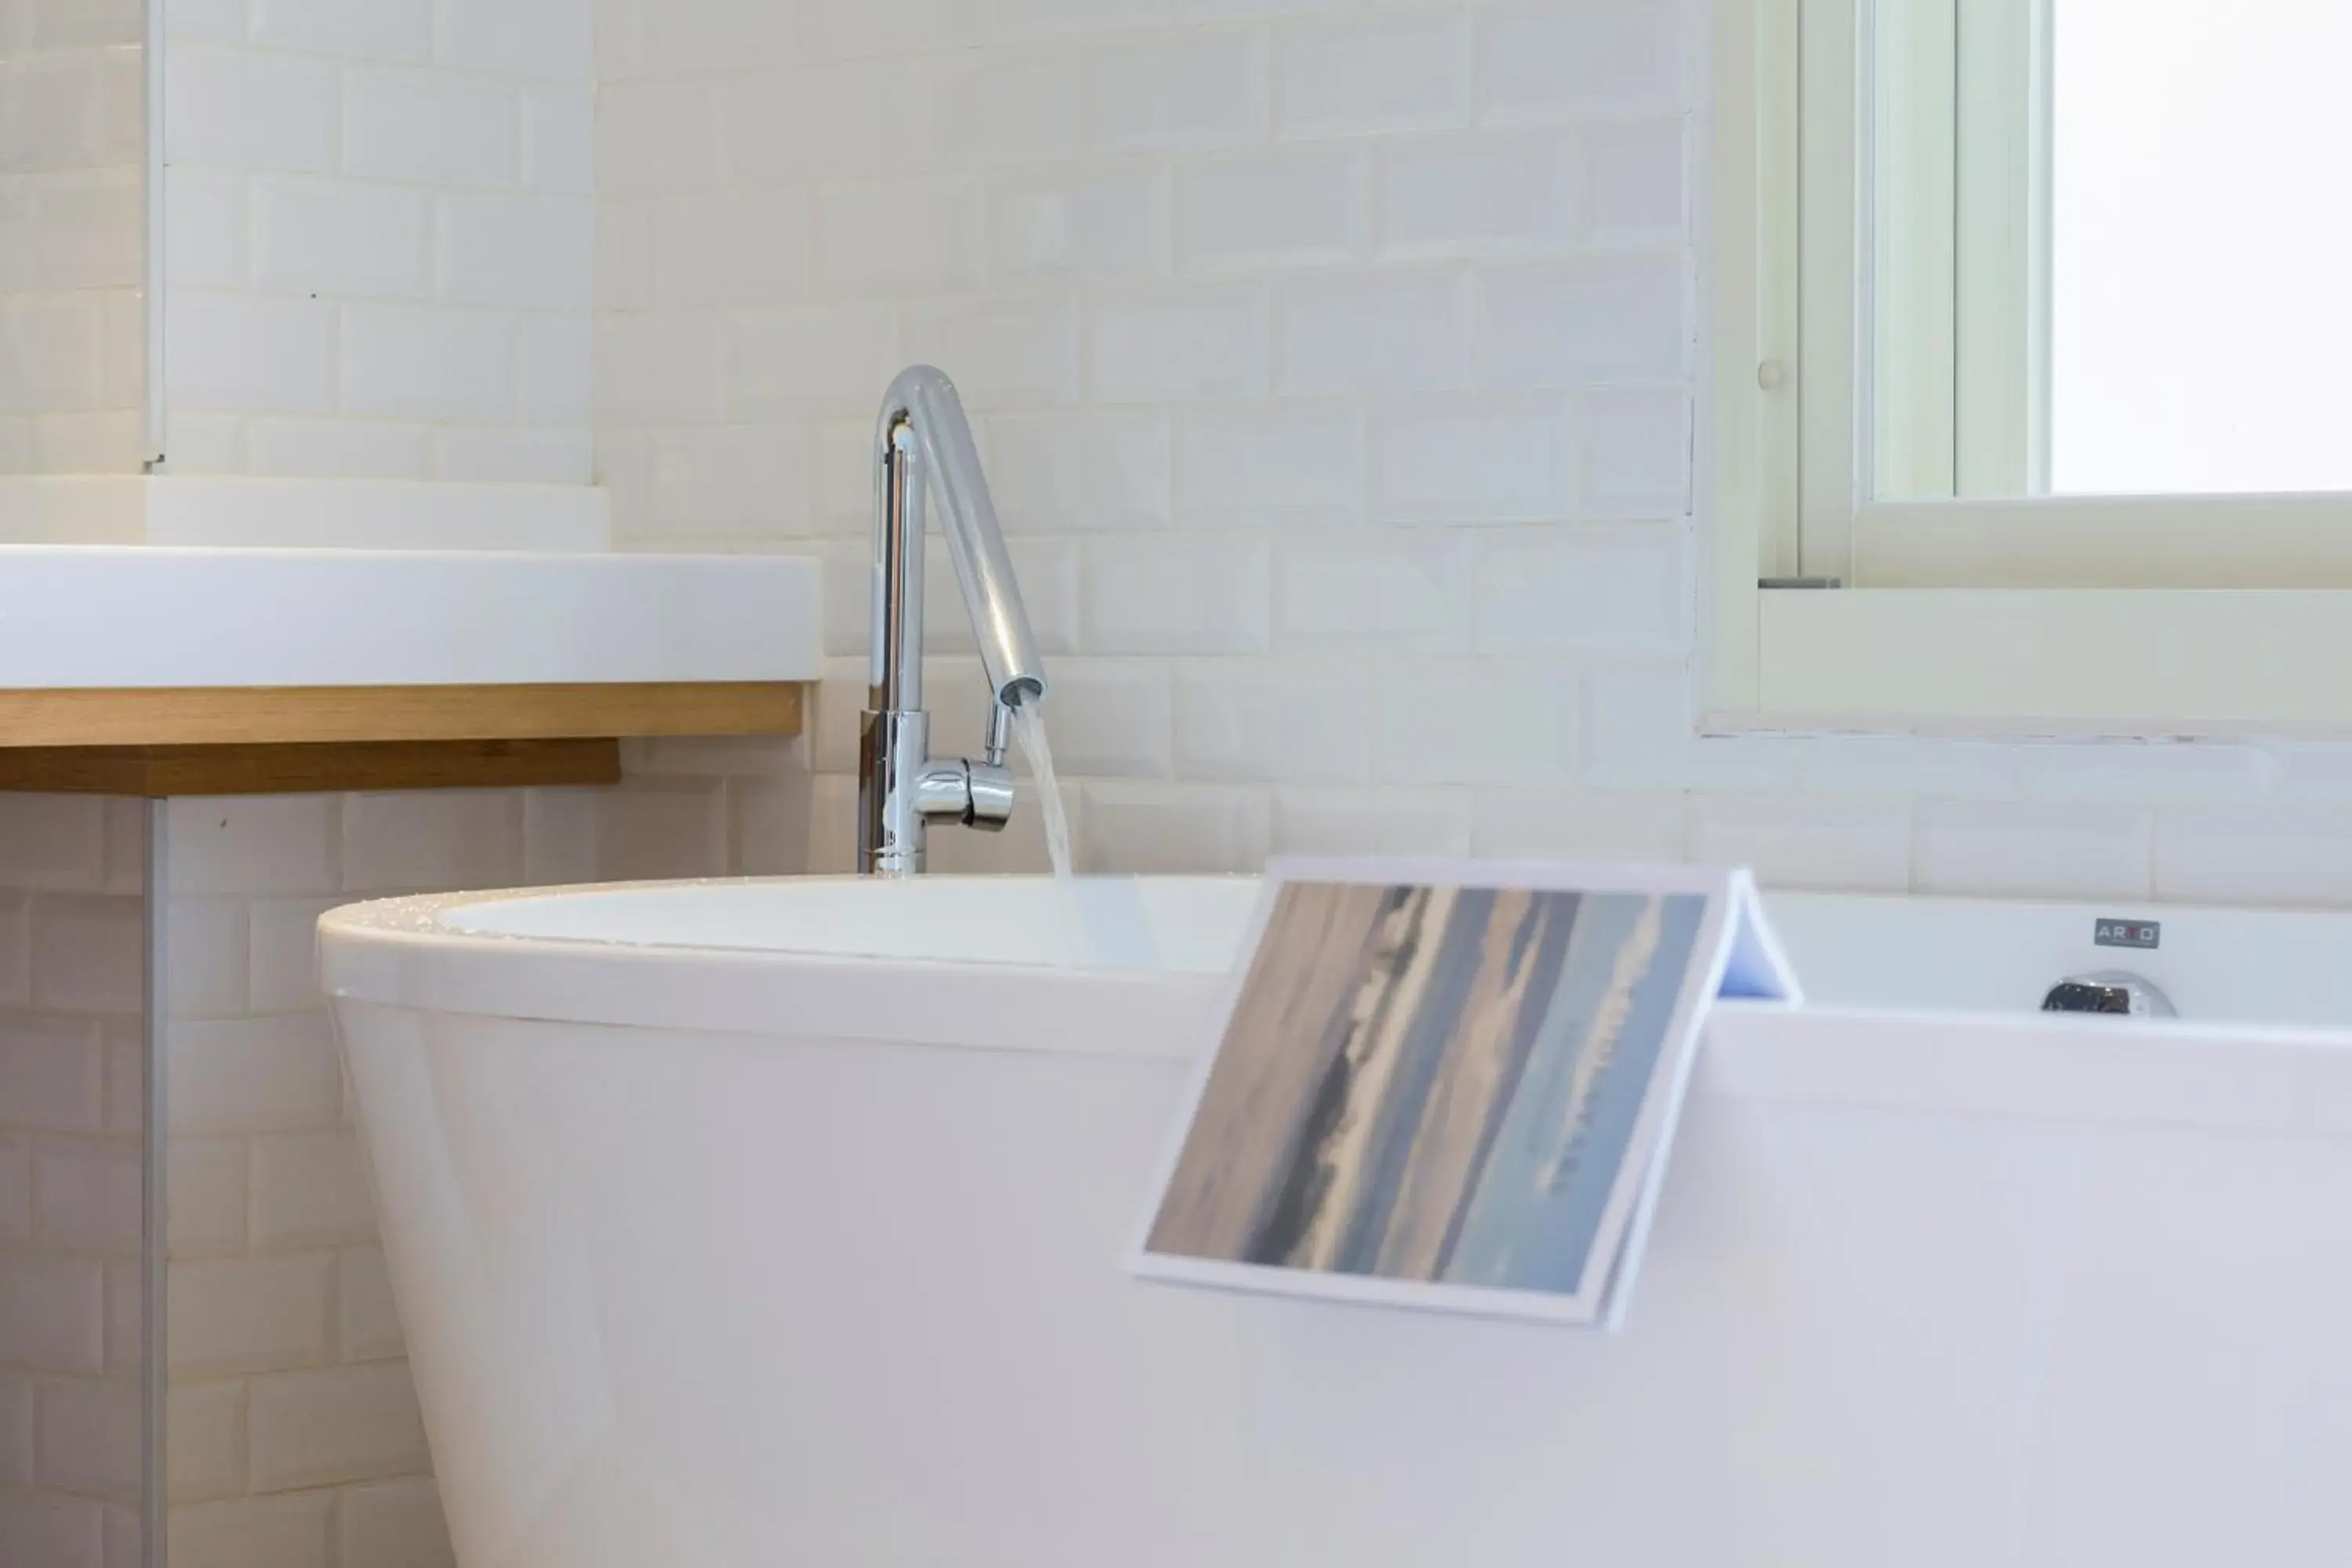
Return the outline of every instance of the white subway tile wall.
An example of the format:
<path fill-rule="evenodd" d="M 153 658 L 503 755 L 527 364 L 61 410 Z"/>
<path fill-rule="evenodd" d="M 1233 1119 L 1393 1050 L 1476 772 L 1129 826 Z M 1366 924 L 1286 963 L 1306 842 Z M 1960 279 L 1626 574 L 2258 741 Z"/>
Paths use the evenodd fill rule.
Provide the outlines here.
<path fill-rule="evenodd" d="M 1743 858 L 1780 886 L 2307 903 L 2352 902 L 2352 755 L 2341 748 L 1698 736 L 1692 664 L 1701 617 L 1696 395 L 1705 269 L 1691 173 L 1704 91 L 1704 6 L 1692 0 L 806 0 L 602 1 L 597 451 L 625 541 L 638 548 L 809 551 L 825 563 L 829 675 L 818 702 L 814 782 L 736 798 L 761 845 L 803 805 L 812 868 L 845 868 L 865 632 L 869 421 L 896 367 L 931 358 L 964 385 L 1059 688 L 1048 711 L 1084 858 L 1099 868 L 1246 868 L 1272 849 L 1469 848 L 1482 854 Z M 934 708 L 953 732 L 976 703 L 961 617 L 943 587 L 933 594 Z M 1034 835 L 939 839 L 958 868 L 1034 868 Z"/>
<path fill-rule="evenodd" d="M 815 868 L 841 865 L 865 615 L 866 444 L 875 397 L 899 363 L 932 358 L 965 387 L 1060 686 L 1050 711 L 1087 857 L 1100 867 L 1249 868 L 1274 847 L 1471 847 L 1507 791 L 1571 813 L 1603 766 L 1590 682 L 1623 668 L 1657 671 L 1675 760 L 1689 749 L 1693 261 L 1684 170 L 1695 43 L 1678 0 L 1382 7 L 1350 0 L 1062 0 L 1006 5 L 710 3 L 682 18 L 650 0 L 609 0 L 601 9 L 598 447 L 624 538 L 641 547 L 815 551 L 828 566 L 828 649 L 839 660 L 820 698 L 807 842 Z M 966 725 L 968 640 L 943 598 L 930 637 L 941 723 Z M 1643 842 L 1685 851 L 1681 778 L 1639 816 Z M 961 864 L 1024 865 L 1035 849 L 1021 836 L 941 847 Z"/>
<path fill-rule="evenodd" d="M 107 1568 L 138 1562 L 146 1429 L 142 1412 L 145 1071 L 142 966 L 144 820 L 141 812 L 95 797 L 0 796 L 0 1563 L 29 1568 Z"/>
<path fill-rule="evenodd" d="M 593 27 L 588 0 L 177 0 L 166 7 L 165 457 L 172 471 L 586 483 L 593 474 L 588 392 L 594 234 Z"/>
<path fill-rule="evenodd" d="M 475 791 L 173 800 L 162 875 L 167 931 L 169 1468 L 171 1562 L 251 1568 L 447 1568 L 451 1559 L 326 1003 L 315 978 L 315 921 L 333 905 L 419 890 L 798 868 L 806 862 L 806 772 L 799 746 L 661 742 L 629 747 L 630 781 L 615 790 Z M 109 1070 L 75 1021 L 33 1013 L 29 1033 L 0 1005 L 0 1267 L 13 1255 L 19 1215 L 79 1234 L 105 1223 L 109 1185 L 90 1180 L 80 1201 L 43 1205 L 40 1169 L 25 1169 L 15 1154 L 72 1151 L 53 1132 L 106 1116 Z M 95 999 L 113 997 L 120 970 L 99 918 L 111 889 L 89 882 L 105 826 L 87 803 L 0 799 L 0 889 L 12 847 L 25 854 L 24 891 L 0 895 L 1 994 L 20 1001 L 36 985 L 26 964 L 52 904 L 63 910 L 82 953 L 52 982 Z M 101 1353 L 94 1326 L 43 1318 L 52 1356 L 88 1363 Z M 0 1325 L 0 1518 L 5 1517 L 12 1370 Z M 26 1118 L 41 1138 L 20 1147 L 7 1124 Z"/>
<path fill-rule="evenodd" d="M 0 474 L 137 471 L 143 458 L 144 399 L 143 5 L 125 0 L 0 0 Z"/>

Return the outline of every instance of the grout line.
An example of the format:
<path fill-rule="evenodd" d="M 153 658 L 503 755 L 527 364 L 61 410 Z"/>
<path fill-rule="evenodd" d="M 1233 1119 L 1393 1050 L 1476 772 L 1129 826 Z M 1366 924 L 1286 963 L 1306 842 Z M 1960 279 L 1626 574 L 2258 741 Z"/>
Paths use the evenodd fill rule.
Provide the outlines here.
<path fill-rule="evenodd" d="M 148 1091 L 146 1100 L 143 1305 L 145 1321 L 142 1411 L 147 1439 L 142 1458 L 142 1561 L 145 1568 L 164 1568 L 168 1514 L 168 1194 L 169 1079 L 167 1049 L 170 900 L 169 802 L 157 800 L 144 805 L 145 898 L 144 1028 Z"/>

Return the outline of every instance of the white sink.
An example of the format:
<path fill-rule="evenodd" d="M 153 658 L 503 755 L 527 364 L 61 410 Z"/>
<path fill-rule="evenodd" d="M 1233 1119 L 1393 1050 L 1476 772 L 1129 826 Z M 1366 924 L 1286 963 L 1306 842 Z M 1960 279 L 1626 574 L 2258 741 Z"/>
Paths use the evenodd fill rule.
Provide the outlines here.
<path fill-rule="evenodd" d="M 0 688 L 18 689 L 805 681 L 820 673 L 817 565 L 807 558 L 503 552 L 175 549 L 145 546 L 0 546 Z"/>
<path fill-rule="evenodd" d="M 0 690 L 46 689 L 810 681 L 821 672 L 819 573 L 813 559 L 782 556 L 642 555 L 607 552 L 604 495 L 593 488 L 285 480 L 122 479 L 0 481 Z"/>

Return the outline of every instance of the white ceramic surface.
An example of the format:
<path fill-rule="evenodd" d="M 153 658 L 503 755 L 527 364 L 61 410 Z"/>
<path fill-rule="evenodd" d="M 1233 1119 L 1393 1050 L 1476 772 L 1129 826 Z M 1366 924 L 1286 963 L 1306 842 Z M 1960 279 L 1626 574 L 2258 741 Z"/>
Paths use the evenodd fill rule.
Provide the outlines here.
<path fill-rule="evenodd" d="M 821 671 L 817 569 L 803 558 L 352 550 L 179 549 L 135 546 L 0 546 L 0 666 L 9 688 L 30 689 L 811 680 Z"/>
<path fill-rule="evenodd" d="M 2158 984 L 2189 1022 L 2352 1027 L 2352 915 L 2141 905 L 2126 900 L 2097 904 L 1775 893 L 1768 900 L 1770 914 L 1812 1001 L 1840 1006 L 2006 1013 L 2034 1010 L 2053 983 L 2071 975 L 2111 969 L 2135 973 Z M 2137 950 L 2098 945 L 2094 937 L 2102 921 L 2154 922 L 2161 927 L 2158 949 Z"/>
<path fill-rule="evenodd" d="M 1042 882 L 798 882 L 403 901 L 331 914 L 321 933 L 441 1484 L 466 1568 L 738 1567 L 804 1561 L 843 1568 L 1420 1568 L 1604 1563 L 1643 1568 L 2339 1564 L 2352 1552 L 2352 1251 L 2335 1244 L 2352 1197 L 2352 1037 L 2106 1020 L 1728 1006 L 1713 1025 L 1629 1329 L 1619 1337 L 1139 1284 L 1120 1266 L 1251 892 L 1248 883 L 1144 881 L 1088 889 L 1112 925 L 1099 960 L 1051 966 L 1056 893 Z M 1837 942 L 1900 940 L 1906 910 L 1846 910 Z"/>
<path fill-rule="evenodd" d="M 822 671 L 818 564 L 805 557 L 609 554 L 609 498 L 596 487 L 341 479 L 119 477 L 0 479 L 0 685 L 26 689 L 814 680 Z"/>
<path fill-rule="evenodd" d="M 2352 915 L 2254 910 L 1774 892 L 1767 910 L 1815 1005 L 2008 1014 L 2031 1013 L 2055 981 L 2084 972 L 2123 968 L 2147 976 L 2175 1000 L 2188 1022 L 2352 1028 Z M 772 883 L 740 882 L 528 892 L 450 903 L 435 917 L 451 931 L 567 941 L 838 957 L 1054 965 L 1077 954 L 1087 969 L 1223 971 L 1229 964 L 1257 883 L 1249 878 L 1082 879 L 1076 912 L 1045 880 L 933 879 L 916 892 L 891 893 L 849 879 L 803 879 L 783 897 Z M 2094 933 L 2105 921 L 2161 923 L 2160 945 L 2151 952 L 2100 946 Z"/>

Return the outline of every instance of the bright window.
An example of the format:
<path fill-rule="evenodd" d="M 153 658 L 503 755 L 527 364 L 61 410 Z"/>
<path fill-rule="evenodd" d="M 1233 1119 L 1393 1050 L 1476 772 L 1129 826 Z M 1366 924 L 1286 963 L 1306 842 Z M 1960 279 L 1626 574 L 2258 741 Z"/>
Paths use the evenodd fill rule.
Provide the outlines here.
<path fill-rule="evenodd" d="M 2352 207 L 2338 167 L 2352 145 L 2352 93 L 2346 90 L 2345 62 L 2352 59 L 2352 4 L 2331 0 L 2054 0 L 2053 121 L 2054 248 L 2052 482 L 2057 493 L 2113 494 L 2352 489 L 2352 400 L 2345 389 L 2352 355 Z"/>
<path fill-rule="evenodd" d="M 1717 0 L 1713 201 L 1717 635 L 1713 711 L 1727 725 L 2167 733 L 2352 729 L 2352 223 L 2339 163 L 2352 139 L 2352 97 L 2336 79 L 2352 50 L 2352 5 L 2313 0 Z"/>

